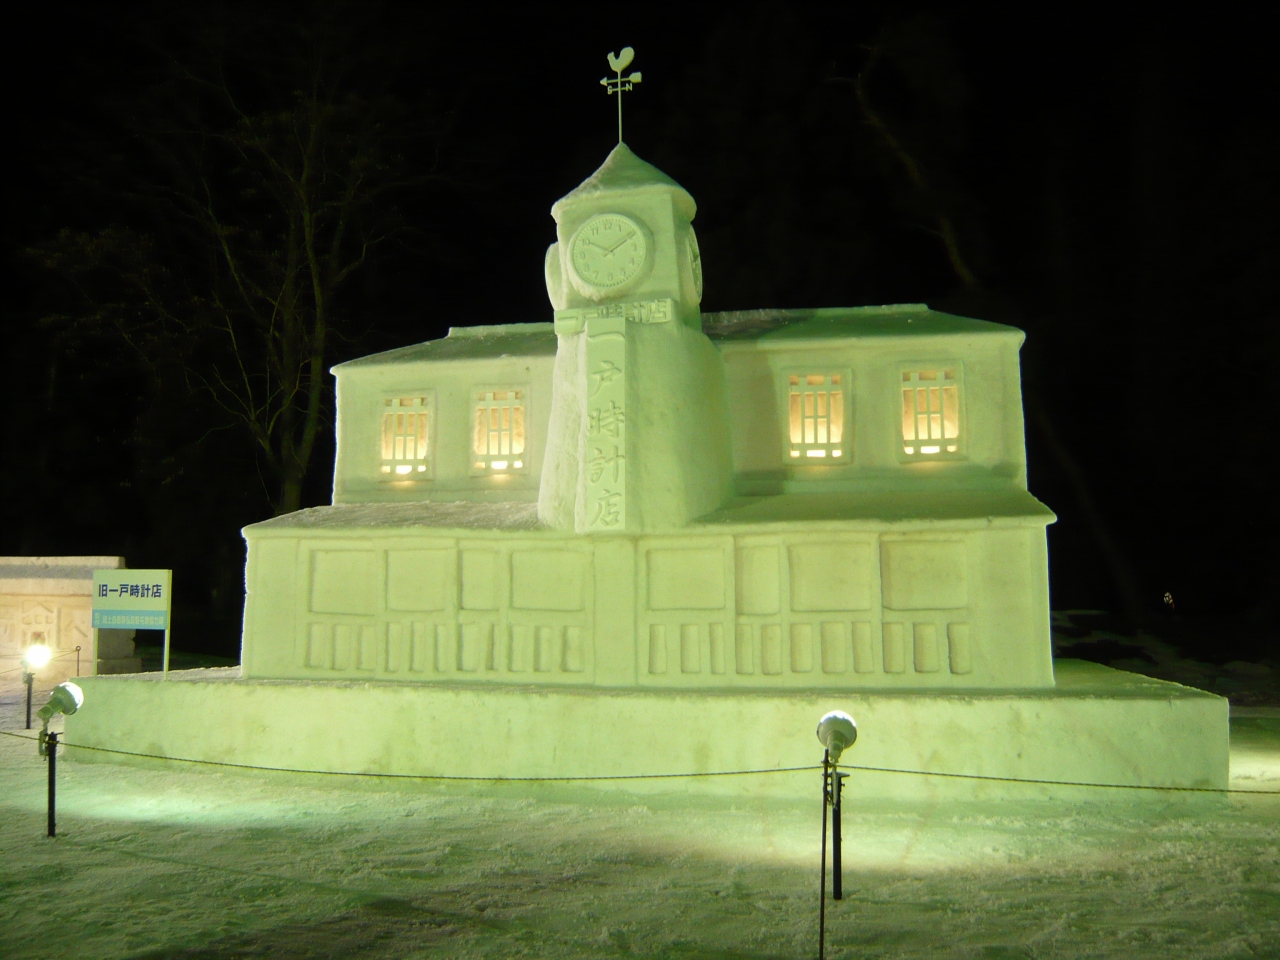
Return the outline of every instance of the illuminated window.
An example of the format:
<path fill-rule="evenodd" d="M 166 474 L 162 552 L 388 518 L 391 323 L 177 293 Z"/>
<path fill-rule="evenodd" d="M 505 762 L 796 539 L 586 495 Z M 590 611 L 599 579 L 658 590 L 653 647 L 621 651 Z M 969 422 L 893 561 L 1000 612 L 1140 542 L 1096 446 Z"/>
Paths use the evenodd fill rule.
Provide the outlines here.
<path fill-rule="evenodd" d="M 848 378 L 846 374 L 832 373 L 792 373 L 788 377 L 789 439 L 788 451 L 792 463 L 818 464 L 848 459 L 849 445 L 846 428 L 846 398 L 848 394 Z"/>
<path fill-rule="evenodd" d="M 959 453 L 961 443 L 960 384 L 959 369 L 955 367 L 939 367 L 931 369 L 906 370 L 902 372 L 902 431 L 903 453 L 916 458 Z"/>
<path fill-rule="evenodd" d="M 381 441 L 381 473 L 408 479 L 416 478 L 421 479 L 428 471 L 430 451 L 430 406 L 428 396 L 386 398 L 382 418 Z"/>
<path fill-rule="evenodd" d="M 475 471 L 493 474 L 507 474 L 524 470 L 526 443 L 525 416 L 526 391 L 519 389 L 484 389 L 476 392 L 473 416 L 473 467 Z"/>

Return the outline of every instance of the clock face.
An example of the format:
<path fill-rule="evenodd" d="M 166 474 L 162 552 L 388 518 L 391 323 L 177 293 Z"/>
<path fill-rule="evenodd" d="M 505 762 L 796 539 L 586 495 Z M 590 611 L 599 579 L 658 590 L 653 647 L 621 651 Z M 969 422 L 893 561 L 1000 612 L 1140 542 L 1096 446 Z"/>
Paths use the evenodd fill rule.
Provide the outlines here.
<path fill-rule="evenodd" d="M 570 257 L 574 274 L 585 284 L 600 291 L 608 291 L 622 286 L 636 277 L 645 266 L 649 243 L 641 226 L 630 218 L 617 214 L 602 214 L 591 218 L 578 229 L 570 243 Z"/>
<path fill-rule="evenodd" d="M 687 254 L 696 295 L 700 301 L 703 294 L 703 275 L 699 245 L 692 227 L 690 227 L 687 240 Z"/>

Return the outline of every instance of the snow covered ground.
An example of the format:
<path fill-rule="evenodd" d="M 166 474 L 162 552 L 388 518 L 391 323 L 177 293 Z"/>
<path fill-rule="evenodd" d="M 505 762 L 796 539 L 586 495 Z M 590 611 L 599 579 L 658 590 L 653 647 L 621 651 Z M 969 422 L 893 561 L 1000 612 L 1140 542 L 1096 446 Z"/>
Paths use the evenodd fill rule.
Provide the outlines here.
<path fill-rule="evenodd" d="M 0 735 L 0 956 L 5 958 L 642 957 L 715 958 L 816 957 L 819 800 L 809 804 L 721 801 L 675 795 L 639 799 L 578 788 L 496 785 L 470 789 L 415 783 L 242 772 L 169 764 L 146 767 L 69 763 L 59 764 L 59 837 L 45 838 L 45 767 L 31 743 Z M 1280 796 L 1101 792 L 1091 801 L 864 805 L 846 812 L 846 900 L 828 906 L 828 957 L 1280 957 Z M 1280 709 L 1256 708 L 1233 720 L 1233 786 L 1280 790 Z M 22 692 L 10 683 L 0 694 L 0 729 L 22 733 Z"/>

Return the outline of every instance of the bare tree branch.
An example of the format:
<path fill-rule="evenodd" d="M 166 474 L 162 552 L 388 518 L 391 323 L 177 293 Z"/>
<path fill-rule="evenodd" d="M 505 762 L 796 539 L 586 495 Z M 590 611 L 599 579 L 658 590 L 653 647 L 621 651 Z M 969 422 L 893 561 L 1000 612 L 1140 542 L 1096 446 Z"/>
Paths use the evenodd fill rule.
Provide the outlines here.
<path fill-rule="evenodd" d="M 138 171 L 127 179 L 127 199 L 158 226 L 156 233 L 140 230 L 64 236 L 55 259 L 76 276 L 85 322 L 105 323 L 161 376 L 167 364 L 227 420 L 243 427 L 275 482 L 275 512 L 296 510 L 320 434 L 332 421 L 327 373 L 335 338 L 347 343 L 338 295 L 384 241 L 400 229 L 395 199 L 432 181 L 409 169 L 389 140 L 408 117 L 389 96 L 368 96 L 347 81 L 342 32 L 319 19 L 301 27 L 282 19 L 290 38 L 284 51 L 262 46 L 246 53 L 240 35 L 184 36 L 180 54 L 158 47 L 164 74 L 155 86 L 156 108 L 137 115 Z M 229 20 L 225 30 L 244 29 Z"/>

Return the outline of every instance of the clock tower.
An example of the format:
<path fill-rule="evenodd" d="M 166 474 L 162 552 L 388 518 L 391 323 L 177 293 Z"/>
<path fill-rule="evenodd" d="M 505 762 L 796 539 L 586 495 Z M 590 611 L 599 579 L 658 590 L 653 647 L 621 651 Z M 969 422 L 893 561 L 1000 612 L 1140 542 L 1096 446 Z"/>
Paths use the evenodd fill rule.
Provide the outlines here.
<path fill-rule="evenodd" d="M 719 353 L 701 331 L 702 269 L 693 223 L 697 205 L 678 183 L 619 143 L 595 173 L 551 208 L 559 239 L 549 247 L 544 268 L 558 339 L 548 444 L 539 497 L 539 518 L 548 526 L 580 532 L 625 533 L 677 528 L 721 505 L 729 495 L 731 471 L 723 364 Z"/>
<path fill-rule="evenodd" d="M 546 263 L 548 293 L 555 309 L 562 310 L 608 302 L 670 300 L 678 310 L 678 321 L 699 330 L 702 283 L 700 254 L 692 223 L 697 210 L 693 198 L 666 174 L 637 157 L 625 144 L 619 144 L 595 173 L 551 208 L 559 239 L 548 249 Z"/>

